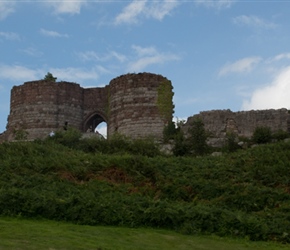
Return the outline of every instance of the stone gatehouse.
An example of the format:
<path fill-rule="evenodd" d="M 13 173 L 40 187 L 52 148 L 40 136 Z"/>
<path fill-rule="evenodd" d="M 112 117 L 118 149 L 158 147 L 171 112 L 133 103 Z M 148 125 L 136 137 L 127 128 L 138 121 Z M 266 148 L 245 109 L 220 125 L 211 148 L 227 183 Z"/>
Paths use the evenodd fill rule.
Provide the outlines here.
<path fill-rule="evenodd" d="M 13 87 L 11 91 L 10 110 L 6 131 L 1 135 L 2 139 L 10 141 L 14 139 L 14 132 L 18 130 L 24 130 L 28 133 L 27 140 L 47 137 L 51 131 L 62 129 L 66 125 L 75 127 L 84 133 L 94 130 L 101 122 L 107 122 L 107 136 L 109 137 L 116 132 L 134 138 L 140 138 L 151 136 L 157 139 L 161 139 L 163 135 L 163 128 L 168 122 L 172 120 L 173 110 L 173 105 L 172 100 L 173 96 L 172 85 L 168 79 L 160 75 L 148 73 L 140 73 L 138 74 L 129 74 L 123 75 L 111 80 L 109 84 L 101 88 L 83 88 L 78 84 L 70 82 L 54 82 L 43 80 L 26 82 L 22 85 Z"/>

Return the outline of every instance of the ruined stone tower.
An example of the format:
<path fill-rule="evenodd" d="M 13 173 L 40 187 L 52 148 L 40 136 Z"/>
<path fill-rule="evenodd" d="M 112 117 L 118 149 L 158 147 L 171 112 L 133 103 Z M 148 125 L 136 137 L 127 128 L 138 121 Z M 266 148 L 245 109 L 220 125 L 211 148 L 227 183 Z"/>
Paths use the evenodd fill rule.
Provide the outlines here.
<path fill-rule="evenodd" d="M 21 129 L 28 132 L 27 139 L 44 138 L 52 131 L 62 129 L 67 124 L 76 128 L 85 133 L 93 130 L 103 121 L 107 123 L 108 138 L 115 133 L 119 133 L 134 138 L 143 138 L 148 136 L 152 136 L 157 139 L 161 139 L 164 127 L 168 122 L 172 120 L 173 110 L 173 106 L 172 99 L 173 95 L 171 82 L 163 76 L 149 73 L 140 73 L 138 74 L 129 74 L 120 76 L 112 80 L 109 84 L 102 88 L 82 88 L 79 84 L 68 82 L 51 82 L 43 80 L 38 81 L 26 82 L 22 85 L 13 87 L 11 91 L 10 113 L 8 117 L 7 129 L 4 134 L 6 140 L 10 141 L 14 139 L 14 132 Z"/>
<path fill-rule="evenodd" d="M 136 138 L 151 135 L 157 138 L 162 137 L 164 127 L 168 122 L 172 121 L 173 109 L 172 96 L 173 98 L 172 86 L 170 81 L 160 75 L 150 74 L 129 74 L 118 77 L 112 80 L 109 85 L 109 111 L 108 115 L 109 119 L 108 134 L 110 135 L 116 132 Z"/>

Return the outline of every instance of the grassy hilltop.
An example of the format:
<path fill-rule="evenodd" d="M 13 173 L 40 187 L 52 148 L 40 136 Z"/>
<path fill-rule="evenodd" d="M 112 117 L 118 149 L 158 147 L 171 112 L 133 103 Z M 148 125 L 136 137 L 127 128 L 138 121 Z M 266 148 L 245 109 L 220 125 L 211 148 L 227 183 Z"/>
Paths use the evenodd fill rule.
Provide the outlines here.
<path fill-rule="evenodd" d="M 209 156 L 197 157 L 175 157 L 163 156 L 158 150 L 157 146 L 148 141 L 137 141 L 131 144 L 123 139 L 117 139 L 113 143 L 97 140 L 89 139 L 74 145 L 73 141 L 50 140 L 27 142 L 4 143 L 0 145 L 0 216 L 38 218 L 88 225 L 95 225 L 135 227 L 148 227 L 174 230 L 184 234 L 214 234 L 220 236 L 241 237 L 253 240 L 276 241 L 290 244 L 290 143 L 284 142 L 269 144 L 216 157 Z"/>

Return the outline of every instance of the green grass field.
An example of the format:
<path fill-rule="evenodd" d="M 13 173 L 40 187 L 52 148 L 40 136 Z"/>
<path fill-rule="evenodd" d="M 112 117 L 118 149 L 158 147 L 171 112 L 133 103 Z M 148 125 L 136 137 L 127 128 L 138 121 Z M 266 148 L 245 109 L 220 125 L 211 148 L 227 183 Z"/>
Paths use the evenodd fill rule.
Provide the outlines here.
<path fill-rule="evenodd" d="M 31 250 L 35 249 L 39 250 L 44 249 L 84 249 L 107 250 L 158 250 L 164 249 L 169 250 L 173 249 L 188 250 L 247 250 L 267 250 L 290 249 L 290 245 L 286 245 L 264 242 L 254 242 L 243 239 L 238 239 L 222 238 L 215 236 L 191 236 L 179 234 L 171 231 L 151 229 L 137 229 L 118 227 L 90 226 L 84 226 L 45 220 L 32 220 L 9 218 L 5 217 L 0 219 L 0 249 L 16 249 Z"/>

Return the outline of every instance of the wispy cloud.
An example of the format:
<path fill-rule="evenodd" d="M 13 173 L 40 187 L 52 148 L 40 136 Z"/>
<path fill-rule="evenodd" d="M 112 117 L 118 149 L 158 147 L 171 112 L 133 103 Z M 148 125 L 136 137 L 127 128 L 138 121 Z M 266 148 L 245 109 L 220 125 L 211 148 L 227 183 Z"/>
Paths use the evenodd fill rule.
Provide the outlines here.
<path fill-rule="evenodd" d="M 107 61 L 113 59 L 118 59 L 116 60 L 120 62 L 124 62 L 127 60 L 126 56 L 115 51 L 110 51 L 107 53 L 103 55 L 100 55 L 94 51 L 87 51 L 85 52 L 81 52 L 77 53 L 77 56 L 83 61 L 103 61 L 101 62 Z"/>
<path fill-rule="evenodd" d="M 7 2 L 0 1 L 0 20 L 2 20 L 6 18 L 8 16 L 15 11 L 14 8 L 15 4 L 14 2 L 10 2 L 6 1 Z"/>
<path fill-rule="evenodd" d="M 102 70 L 102 68 L 96 67 L 89 69 L 80 68 L 76 67 L 60 68 L 46 68 L 32 69 L 24 66 L 16 65 L 8 65 L 0 64 L 0 79 L 8 79 L 14 81 L 21 82 L 36 80 L 43 79 L 46 73 L 50 72 L 60 81 L 69 81 L 82 83 L 89 80 L 96 80 L 99 78 L 99 74 Z"/>
<path fill-rule="evenodd" d="M 274 80 L 271 83 L 257 89 L 251 94 L 250 100 L 244 100 L 243 104 L 242 109 L 246 110 L 257 109 L 269 109 L 290 108 L 290 99 L 288 94 L 290 91 L 290 67 L 286 67 L 278 73 Z"/>
<path fill-rule="evenodd" d="M 271 60 L 273 61 L 279 61 L 285 59 L 290 59 L 290 53 L 283 53 L 281 54 L 280 54 L 276 56 Z"/>
<path fill-rule="evenodd" d="M 173 0 L 169 1 L 163 0 L 165 1 L 156 1 L 152 3 L 151 4 L 145 11 L 145 15 L 149 18 L 153 18 L 158 20 L 162 20 L 165 16 L 170 15 L 171 11 L 178 6 L 179 2 L 177 0 Z"/>
<path fill-rule="evenodd" d="M 234 24 L 256 28 L 267 29 L 272 29 L 277 27 L 278 26 L 274 23 L 267 21 L 256 16 L 252 16 L 242 15 L 240 16 L 238 16 L 233 19 Z"/>
<path fill-rule="evenodd" d="M 88 1 L 86 0 L 77 1 L 63 0 L 60 0 L 56 1 L 49 1 L 45 2 L 46 5 L 52 8 L 53 8 L 55 14 L 79 14 L 83 6 L 87 5 Z"/>
<path fill-rule="evenodd" d="M 236 0 L 195 0 L 195 2 L 196 4 L 206 6 L 204 7 L 219 9 L 227 8 L 231 7 L 234 2 L 236 2 Z"/>
<path fill-rule="evenodd" d="M 159 52 L 155 47 L 151 46 L 147 47 L 143 47 L 135 45 L 131 45 L 131 52 L 127 55 L 114 51 L 109 51 L 103 54 L 99 54 L 94 51 L 89 51 L 76 53 L 80 60 L 87 62 L 87 61 L 100 62 L 110 62 L 109 67 L 105 68 L 99 66 L 99 73 L 112 73 L 112 71 L 121 70 L 119 71 L 135 72 L 144 70 L 147 67 L 154 64 L 156 65 L 180 59 L 179 56 L 172 53 Z"/>
<path fill-rule="evenodd" d="M 16 65 L 6 65 L 0 64 L 0 78 L 2 79 L 6 79 L 14 81 L 19 81 L 21 82 L 43 78 L 44 74 L 44 71 L 36 69 L 37 70 L 27 68 L 27 67 Z"/>
<path fill-rule="evenodd" d="M 47 30 L 42 28 L 41 30 L 40 28 L 40 33 L 45 36 L 50 37 L 62 37 L 67 38 L 70 37 L 66 34 L 62 34 L 55 31 L 53 31 Z"/>
<path fill-rule="evenodd" d="M 89 69 L 77 68 L 73 67 L 70 67 L 66 68 L 50 68 L 49 71 L 50 72 L 59 80 L 77 82 L 82 83 L 83 81 L 90 80 L 97 80 L 99 77 L 99 71 L 98 67 L 95 67 L 88 70 Z"/>
<path fill-rule="evenodd" d="M 20 36 L 16 33 L 12 32 L 0 32 L 0 39 L 1 37 L 7 40 L 18 40 L 18 41 L 20 40 Z"/>
<path fill-rule="evenodd" d="M 29 48 L 23 49 L 20 51 L 30 56 L 37 57 L 42 56 L 43 54 L 43 53 L 35 48 L 31 47 L 27 47 Z"/>
<path fill-rule="evenodd" d="M 154 47 L 142 47 L 134 45 L 133 44 L 132 48 L 136 55 L 137 53 L 137 59 L 133 60 L 128 66 L 128 70 L 131 72 L 137 72 L 145 69 L 147 66 L 155 64 L 162 64 L 170 61 L 174 61 L 179 59 L 179 56 L 176 55 L 171 53 L 161 53 L 157 51 Z"/>
<path fill-rule="evenodd" d="M 132 44 L 132 48 L 139 57 L 146 56 L 156 55 L 158 53 L 155 47 L 144 47 L 133 45 Z"/>
<path fill-rule="evenodd" d="M 247 57 L 249 58 L 244 58 L 233 63 L 229 63 L 227 64 L 221 68 L 218 74 L 219 76 L 223 76 L 232 73 L 239 73 L 250 72 L 256 64 L 258 64 L 261 60 L 261 58 L 259 57 Z"/>
<path fill-rule="evenodd" d="M 115 19 L 115 24 L 128 23 L 136 23 L 138 15 L 139 15 L 144 12 L 147 0 L 142 1 L 134 0 L 133 2 L 126 6 L 123 10 Z"/>
<path fill-rule="evenodd" d="M 165 16 L 169 15 L 174 8 L 179 4 L 177 0 L 173 0 L 169 1 L 168 0 L 158 1 L 149 1 L 145 0 L 143 1 L 133 0 L 130 4 L 126 6 L 123 10 L 115 19 L 115 24 L 123 24 L 121 23 L 133 24 L 138 23 L 139 19 L 137 18 L 151 18 L 159 20 L 162 20 Z"/>

